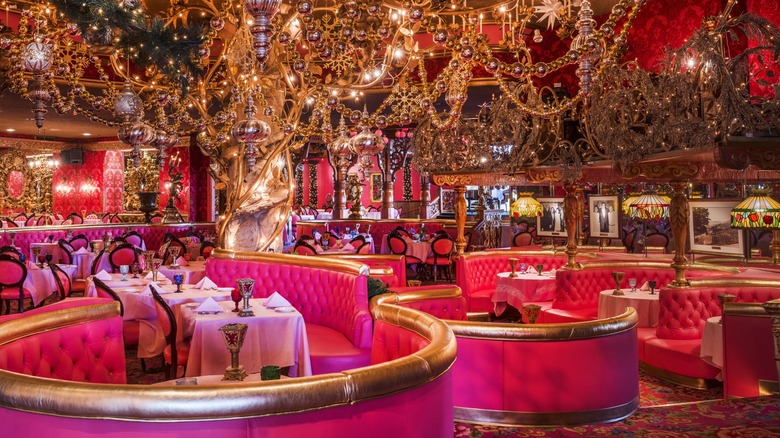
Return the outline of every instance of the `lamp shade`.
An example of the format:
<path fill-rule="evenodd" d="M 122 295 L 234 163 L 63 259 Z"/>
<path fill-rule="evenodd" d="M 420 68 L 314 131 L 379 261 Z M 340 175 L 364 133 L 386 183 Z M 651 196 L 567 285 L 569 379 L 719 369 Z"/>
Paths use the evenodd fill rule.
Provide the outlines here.
<path fill-rule="evenodd" d="M 630 192 L 627 198 L 622 202 L 621 209 L 623 214 L 627 215 L 631 215 L 632 212 L 631 205 L 633 203 L 641 196 L 641 192 Z"/>
<path fill-rule="evenodd" d="M 735 228 L 767 228 L 780 229 L 780 204 L 769 196 L 769 189 L 755 189 L 752 194 L 735 207 L 731 213 L 731 225 Z"/>
<path fill-rule="evenodd" d="M 510 209 L 510 215 L 513 217 L 526 217 L 537 216 L 543 212 L 543 207 L 537 200 L 533 198 L 531 192 L 520 192 L 518 199 L 511 204 Z"/>
<path fill-rule="evenodd" d="M 660 220 L 668 217 L 668 211 L 669 203 L 663 198 L 655 193 L 649 192 L 651 193 L 644 193 L 632 203 L 630 205 L 631 211 L 631 215 L 636 218 L 646 220 Z"/>

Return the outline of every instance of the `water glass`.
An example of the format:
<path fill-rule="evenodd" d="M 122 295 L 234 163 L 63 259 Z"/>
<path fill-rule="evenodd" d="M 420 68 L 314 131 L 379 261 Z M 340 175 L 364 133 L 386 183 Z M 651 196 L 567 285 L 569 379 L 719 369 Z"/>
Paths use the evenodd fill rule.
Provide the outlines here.
<path fill-rule="evenodd" d="M 527 269 L 527 263 L 520 263 L 520 272 L 521 274 L 525 274 Z"/>
<path fill-rule="evenodd" d="M 179 293 L 183 292 L 181 288 L 182 283 L 183 283 L 184 276 L 182 273 L 178 273 L 173 275 L 173 280 L 174 284 L 176 284 L 177 288 L 175 292 Z"/>
<path fill-rule="evenodd" d="M 542 264 L 538 264 L 536 267 L 537 271 L 539 276 L 541 276 L 543 271 L 543 266 Z"/>
<path fill-rule="evenodd" d="M 656 280 L 650 280 L 649 279 L 648 284 L 651 290 L 650 294 L 655 294 L 654 289 L 656 288 L 657 284 Z"/>
<path fill-rule="evenodd" d="M 122 276 L 121 281 L 127 281 L 126 275 L 129 273 L 129 265 L 120 265 L 119 269 Z"/>
<path fill-rule="evenodd" d="M 629 278 L 628 281 L 628 283 L 631 288 L 630 292 L 636 292 L 636 288 L 637 280 L 636 278 Z"/>

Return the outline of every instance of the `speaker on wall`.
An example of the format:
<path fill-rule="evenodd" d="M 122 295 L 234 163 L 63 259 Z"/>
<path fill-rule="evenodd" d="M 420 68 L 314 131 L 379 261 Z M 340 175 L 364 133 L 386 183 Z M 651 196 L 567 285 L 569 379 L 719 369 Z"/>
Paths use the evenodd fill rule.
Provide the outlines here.
<path fill-rule="evenodd" d="M 61 160 L 62 164 L 83 164 L 83 149 L 79 148 L 75 148 L 67 150 L 61 152 Z"/>

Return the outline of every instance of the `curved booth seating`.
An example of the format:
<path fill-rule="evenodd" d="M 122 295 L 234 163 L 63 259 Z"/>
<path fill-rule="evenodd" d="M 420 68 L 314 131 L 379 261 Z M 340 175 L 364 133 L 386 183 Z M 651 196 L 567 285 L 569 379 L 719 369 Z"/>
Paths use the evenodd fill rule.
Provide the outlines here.
<path fill-rule="evenodd" d="M 722 371 L 700 357 L 702 338 L 707 319 L 713 316 L 720 316 L 722 312 L 717 295 L 728 293 L 736 296 L 735 303 L 762 303 L 780 297 L 780 282 L 768 280 L 740 279 L 739 280 L 712 278 L 691 281 L 691 288 L 666 288 L 659 291 L 660 310 L 658 328 L 642 328 L 638 329 L 640 366 L 649 372 L 684 385 L 699 388 L 704 388 L 715 384 L 714 380 Z"/>
<path fill-rule="evenodd" d="M 530 267 L 543 264 L 545 270 L 558 269 L 566 263 L 567 259 L 566 254 L 549 251 L 514 251 L 503 250 L 499 251 L 482 251 L 463 254 L 457 259 L 456 278 L 456 283 L 462 290 L 467 303 L 468 312 L 489 312 L 493 310 L 492 296 L 495 292 L 497 274 L 501 272 L 509 272 L 511 268 L 507 258 L 517 258 L 520 263 L 525 263 Z"/>
<path fill-rule="evenodd" d="M 628 278 L 637 278 L 637 285 L 642 285 L 649 280 L 655 280 L 657 289 L 665 288 L 674 279 L 675 274 L 669 263 L 645 261 L 637 262 L 631 261 L 585 262 L 580 270 L 561 269 L 556 272 L 556 289 L 555 298 L 551 305 L 542 310 L 540 321 L 545 323 L 560 322 L 573 322 L 597 319 L 599 295 L 601 291 L 616 288 L 612 273 L 617 271 L 625 273 L 620 288 L 628 288 Z M 704 264 L 693 264 L 686 272 L 687 278 L 691 279 L 739 273 L 737 269 Z"/>
<path fill-rule="evenodd" d="M 6 436 L 53 436 L 82 437 L 99 435 L 117 437 L 182 437 L 194 438 L 227 437 L 251 437 L 282 438 L 312 435 L 313 430 L 317 437 L 337 438 L 359 434 L 379 438 L 403 437 L 420 438 L 452 436 L 453 421 L 452 366 L 457 348 L 451 331 L 442 321 L 417 311 L 386 304 L 375 309 L 377 317 L 373 338 L 372 366 L 324 375 L 268 381 L 186 386 L 158 386 L 102 384 L 46 379 L 5 370 L 0 371 L 0 419 Z M 76 311 L 61 315 L 61 321 L 69 325 L 82 325 L 84 331 L 90 330 Z M 111 303 L 117 333 L 121 333 L 116 305 Z M 21 341 L 1 330 L 3 340 L 15 344 Z"/>
<path fill-rule="evenodd" d="M 206 275 L 219 286 L 236 287 L 236 280 L 245 277 L 256 279 L 253 297 L 262 298 L 278 292 L 290 302 L 303 316 L 306 326 L 313 374 L 322 374 L 366 366 L 370 363 L 371 347 L 372 319 L 368 309 L 367 288 L 368 267 L 363 264 L 345 260 L 282 254 L 237 252 L 216 249 L 206 263 Z"/>
<path fill-rule="evenodd" d="M 723 313 L 723 374 L 724 394 L 725 398 L 736 397 L 754 397 L 767 394 L 770 390 L 777 391 L 778 371 L 775 360 L 775 339 L 772 332 L 772 319 L 760 303 L 726 303 Z"/>
<path fill-rule="evenodd" d="M 405 256 L 394 254 L 340 254 L 336 255 L 327 255 L 325 257 L 352 261 L 364 264 L 369 267 L 369 276 L 380 280 L 388 285 L 392 288 L 406 286 L 406 269 Z"/>
<path fill-rule="evenodd" d="M 452 285 L 438 285 L 434 286 L 423 286 L 411 288 L 406 288 L 402 291 L 392 291 L 374 298 L 372 302 L 372 311 L 375 306 L 381 304 L 395 304 L 427 313 L 444 320 L 467 320 L 466 303 L 460 288 Z"/>

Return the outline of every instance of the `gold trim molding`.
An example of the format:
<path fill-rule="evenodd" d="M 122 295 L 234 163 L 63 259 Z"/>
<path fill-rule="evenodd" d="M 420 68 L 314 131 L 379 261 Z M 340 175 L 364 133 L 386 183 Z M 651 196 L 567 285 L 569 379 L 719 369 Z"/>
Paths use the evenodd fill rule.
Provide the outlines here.
<path fill-rule="evenodd" d="M 436 185 L 441 186 L 463 186 L 472 184 L 472 179 L 471 175 L 463 175 L 452 174 L 448 175 L 432 175 L 432 180 Z"/>
<path fill-rule="evenodd" d="M 544 182 L 554 183 L 563 181 L 563 173 L 562 169 L 558 168 L 553 168 L 551 169 L 530 169 L 526 170 L 526 176 L 529 181 L 533 183 L 546 183 Z"/>
<path fill-rule="evenodd" d="M 172 422 L 259 417 L 309 411 L 353 404 L 364 400 L 373 399 L 418 387 L 438 378 L 450 369 L 456 357 L 456 341 L 451 329 L 443 322 L 422 312 L 383 303 L 374 310 L 378 320 L 412 331 L 430 341 L 429 345 L 411 355 L 384 363 L 337 373 L 254 383 L 238 383 L 230 385 L 166 386 L 96 384 L 47 379 L 0 370 L 0 406 L 10 409 L 63 417 L 112 419 L 143 422 Z"/>
<path fill-rule="evenodd" d="M 650 179 L 661 179 L 666 181 L 675 180 L 692 180 L 698 175 L 700 168 L 699 164 L 691 163 L 667 162 L 655 162 L 653 163 L 639 163 L 628 166 L 623 172 L 623 177 L 629 179 L 644 177 Z"/>
<path fill-rule="evenodd" d="M 23 338 L 55 330 L 88 322 L 101 320 L 120 316 L 120 307 L 118 302 L 114 301 L 110 303 L 87 305 L 60 309 L 0 322 L 0 346 L 5 345 Z"/>
<path fill-rule="evenodd" d="M 261 252 L 246 252 L 221 249 L 216 249 L 212 252 L 212 256 L 218 259 L 241 261 L 250 261 L 290 265 L 310 268 L 313 269 L 325 269 L 348 273 L 356 275 L 368 275 L 369 271 L 369 267 L 364 264 L 348 260 L 344 260 L 328 257 L 317 257 Z"/>

